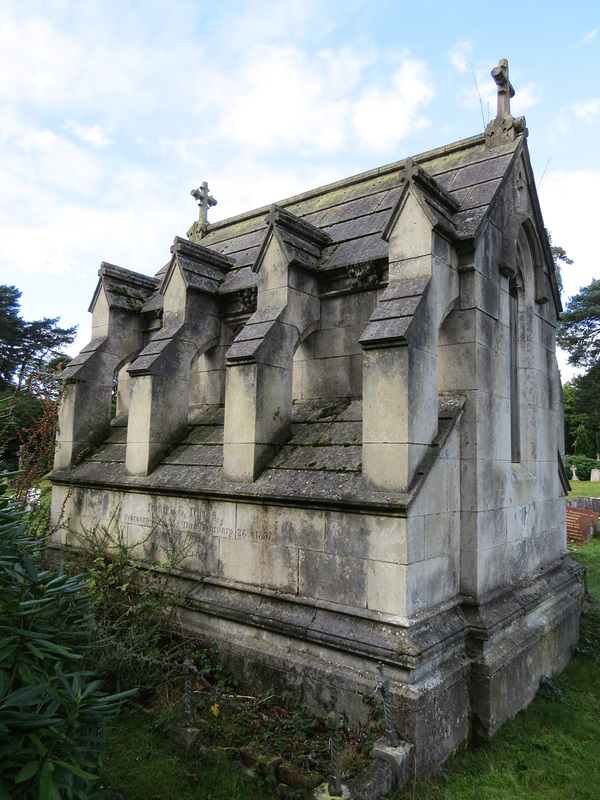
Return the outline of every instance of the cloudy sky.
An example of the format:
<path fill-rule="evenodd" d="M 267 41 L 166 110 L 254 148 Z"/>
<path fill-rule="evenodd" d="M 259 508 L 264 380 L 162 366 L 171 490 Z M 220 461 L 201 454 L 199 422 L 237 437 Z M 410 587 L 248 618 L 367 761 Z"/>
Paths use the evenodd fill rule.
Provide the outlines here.
<path fill-rule="evenodd" d="M 495 109 L 495 87 L 489 73 L 501 57 L 509 60 L 511 81 L 516 89 L 512 113 L 526 114 L 530 149 L 547 227 L 576 263 L 564 273 L 565 300 L 600 274 L 594 236 L 598 224 L 600 172 L 600 8 L 597 1 L 495 3 L 373 0 L 0 0 L 0 283 L 16 285 L 23 292 L 22 313 L 27 319 L 59 315 L 63 325 L 79 324 L 78 350 L 89 339 L 90 319 L 86 312 L 102 260 L 152 275 L 167 261 L 174 235 L 183 235 L 198 213 L 189 191 L 206 179 L 219 204 L 209 212 L 213 221 L 481 132 Z"/>

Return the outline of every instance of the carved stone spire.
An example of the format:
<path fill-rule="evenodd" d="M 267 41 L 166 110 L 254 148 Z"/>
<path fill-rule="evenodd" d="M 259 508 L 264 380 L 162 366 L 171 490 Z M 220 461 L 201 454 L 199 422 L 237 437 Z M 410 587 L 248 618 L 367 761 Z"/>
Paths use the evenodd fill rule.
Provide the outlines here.
<path fill-rule="evenodd" d="M 515 91 L 509 79 L 508 61 L 502 58 L 497 66 L 492 70 L 491 74 L 497 86 L 498 91 L 497 98 L 497 116 L 487 126 L 485 131 L 486 147 L 493 147 L 514 140 L 519 133 L 526 132 L 524 117 L 514 118 L 511 113 L 510 106 L 510 100 L 515 95 Z"/>

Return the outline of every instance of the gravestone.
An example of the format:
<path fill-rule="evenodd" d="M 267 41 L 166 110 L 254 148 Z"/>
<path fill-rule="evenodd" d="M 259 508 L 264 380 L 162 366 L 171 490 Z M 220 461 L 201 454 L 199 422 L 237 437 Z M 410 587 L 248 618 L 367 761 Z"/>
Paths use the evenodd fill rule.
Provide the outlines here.
<path fill-rule="evenodd" d="M 574 465 L 571 466 L 572 474 L 570 480 L 573 481 L 578 481 L 580 480 L 577 473 L 576 469 Z"/>
<path fill-rule="evenodd" d="M 591 470 L 590 482 L 600 482 L 600 469 L 595 468 Z"/>
<path fill-rule="evenodd" d="M 595 512 L 567 506 L 566 513 L 567 539 L 584 545 L 595 533 L 598 527 L 599 514 Z"/>
<path fill-rule="evenodd" d="M 211 199 L 206 183 L 193 192 L 201 211 L 186 240 L 176 237 L 168 264 L 151 277 L 103 263 L 92 303 L 92 341 L 66 369 L 53 479 L 53 517 L 60 526 L 50 545 L 66 547 L 74 531 L 100 524 L 121 529 L 131 547 L 143 541 L 159 559 L 174 541 L 186 554 L 179 578 L 189 591 L 178 609 L 182 626 L 202 639 L 215 641 L 242 685 L 257 690 L 284 684 L 316 711 L 342 709 L 350 720 L 365 717 L 363 695 L 371 692 L 380 661 L 385 664 L 393 722 L 400 738 L 414 745 L 418 774 L 430 775 L 472 730 L 487 735 L 532 700 L 541 678 L 563 668 L 578 637 L 578 582 L 566 552 L 565 491 L 562 396 L 555 354 L 555 329 L 561 303 L 531 167 L 524 119 L 512 117 L 507 63 L 493 70 L 499 93 L 498 114 L 483 133 L 220 222 L 208 223 Z M 110 418 L 116 381 L 116 415 Z"/>

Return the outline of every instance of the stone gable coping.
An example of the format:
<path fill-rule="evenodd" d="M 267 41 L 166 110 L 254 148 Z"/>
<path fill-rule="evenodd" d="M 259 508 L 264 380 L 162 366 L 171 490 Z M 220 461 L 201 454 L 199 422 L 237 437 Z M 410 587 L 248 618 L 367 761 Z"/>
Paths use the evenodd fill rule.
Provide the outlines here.
<path fill-rule="evenodd" d="M 214 294 L 226 274 L 235 266 L 233 261 L 225 256 L 198 244 L 176 237 L 171 248 L 173 255 L 168 268 L 162 278 L 159 289 L 159 294 L 164 295 L 175 269 L 179 267 L 188 290 L 210 294 Z"/>
<path fill-rule="evenodd" d="M 406 335 L 429 282 L 428 278 L 414 278 L 390 282 L 381 296 L 380 300 L 369 321 L 359 341 L 363 349 L 373 349 L 381 347 L 402 346 L 407 344 Z"/>
<path fill-rule="evenodd" d="M 255 261 L 252 267 L 253 272 L 258 272 L 268 247 L 271 237 L 275 235 L 288 257 L 290 264 L 309 271 L 314 271 L 318 268 L 322 249 L 331 242 L 331 237 L 313 225 L 279 206 L 273 204 L 266 219 L 267 225 L 267 230 Z"/>
<path fill-rule="evenodd" d="M 103 261 L 98 272 L 99 280 L 93 295 L 88 311 L 92 313 L 102 288 L 105 291 L 109 307 L 118 308 L 136 313 L 140 311 L 159 285 L 156 278 L 151 277 L 122 268 Z"/>
<path fill-rule="evenodd" d="M 402 187 L 400 194 L 384 228 L 380 235 L 385 241 L 389 240 L 405 202 L 408 192 L 413 192 L 418 202 L 436 230 L 452 240 L 457 238 L 458 225 L 452 217 L 460 208 L 458 201 L 421 167 L 413 159 L 407 158 L 398 180 Z"/>

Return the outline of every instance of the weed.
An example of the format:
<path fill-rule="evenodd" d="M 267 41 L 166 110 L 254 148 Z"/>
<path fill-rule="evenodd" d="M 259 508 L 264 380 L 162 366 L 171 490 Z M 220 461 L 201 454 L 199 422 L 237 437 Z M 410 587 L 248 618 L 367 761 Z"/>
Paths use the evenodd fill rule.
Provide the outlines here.
<path fill-rule="evenodd" d="M 173 574 L 189 553 L 190 543 L 178 539 L 170 526 L 163 524 L 150 530 L 146 537 L 130 545 L 127 540 L 124 528 L 118 523 L 119 508 L 106 525 L 98 524 L 69 534 L 73 545 L 69 551 L 71 569 L 89 575 L 89 588 L 96 602 L 95 625 L 105 642 L 95 655 L 95 669 L 118 689 L 137 685 L 150 693 L 181 679 L 181 669 L 165 670 L 164 663 L 169 660 L 184 659 L 185 653 L 177 636 L 171 632 L 178 629 L 177 604 L 185 598 L 173 590 Z"/>

